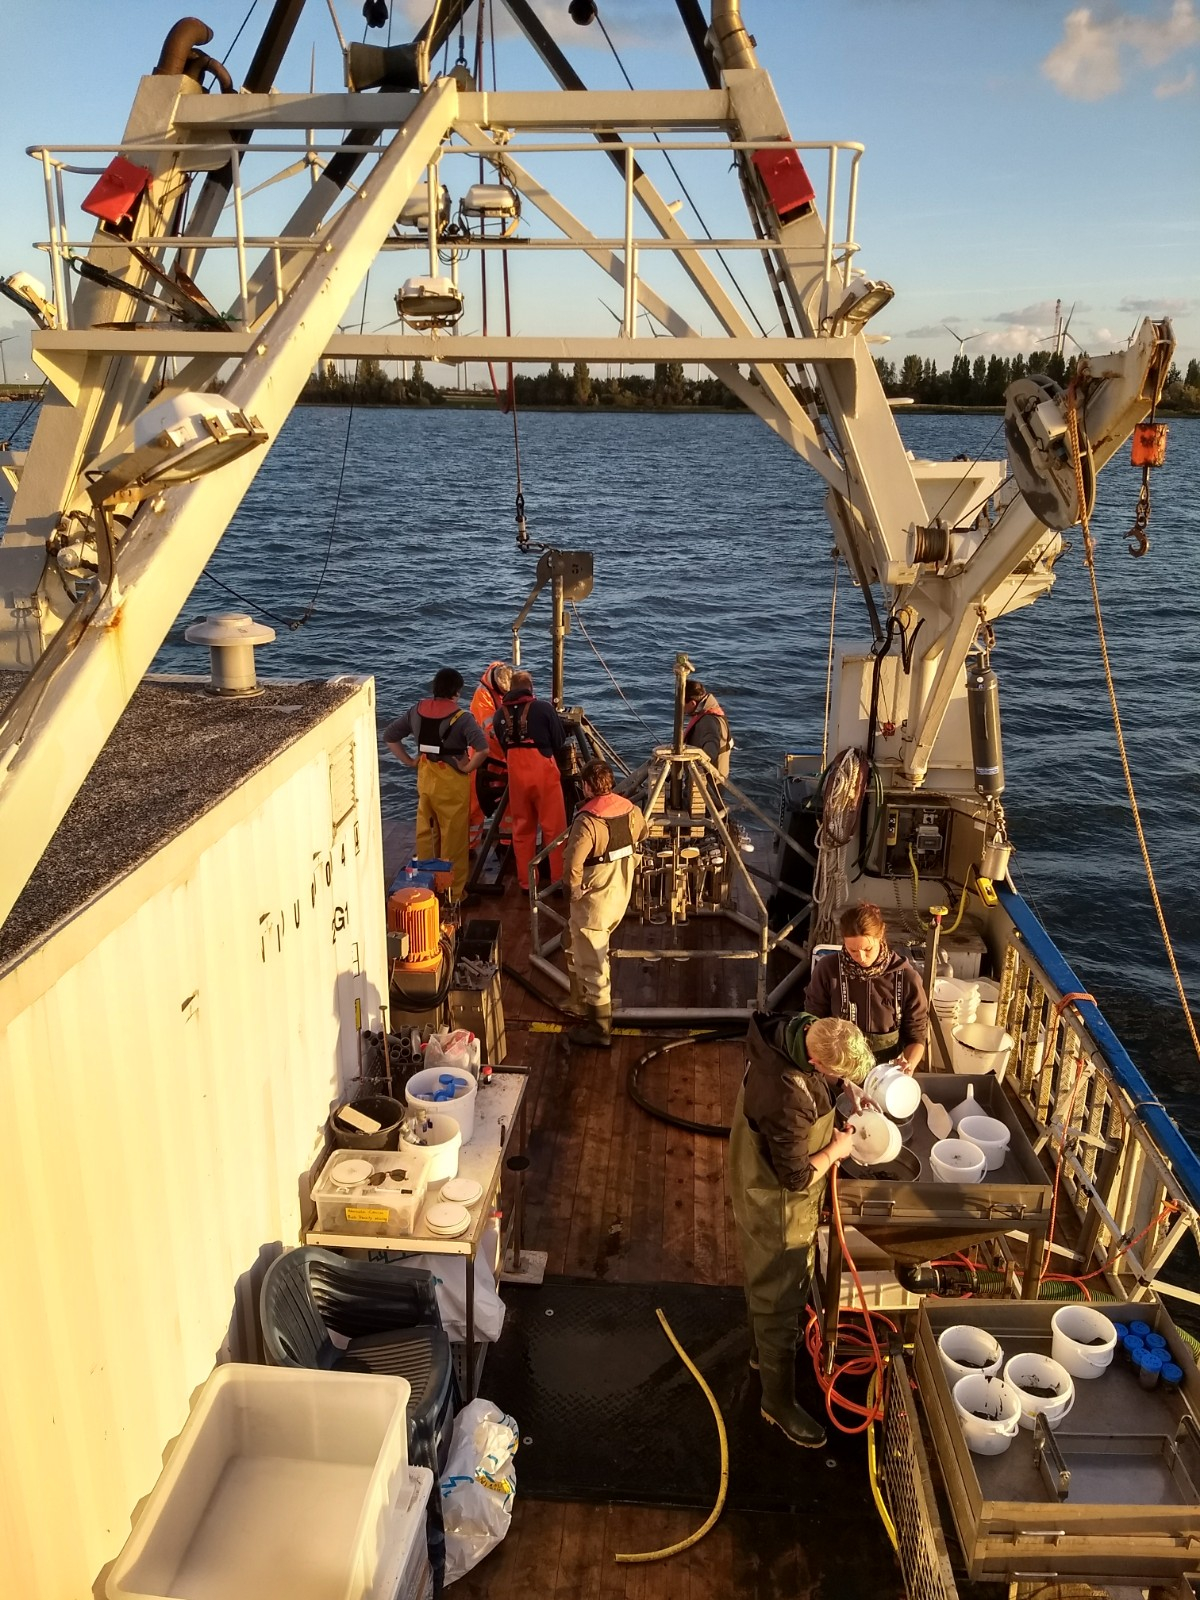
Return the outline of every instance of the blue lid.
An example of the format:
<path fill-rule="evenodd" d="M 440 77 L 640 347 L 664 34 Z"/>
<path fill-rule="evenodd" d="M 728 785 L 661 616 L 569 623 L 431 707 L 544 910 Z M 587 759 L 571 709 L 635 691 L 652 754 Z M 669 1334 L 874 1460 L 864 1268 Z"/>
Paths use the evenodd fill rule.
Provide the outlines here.
<path fill-rule="evenodd" d="M 1149 1324 L 1143 1321 L 1134 1321 L 1128 1324 L 1129 1332 L 1138 1337 L 1143 1339 L 1151 1332 Z"/>
<path fill-rule="evenodd" d="M 1162 1354 L 1156 1350 L 1144 1349 L 1134 1354 L 1134 1364 L 1144 1371 L 1159 1373 L 1165 1364 Z"/>
<path fill-rule="evenodd" d="M 1129 1336 L 1127 1327 L 1124 1323 L 1117 1322 L 1114 1327 L 1118 1343 L 1124 1345 Z"/>
<path fill-rule="evenodd" d="M 1149 1332 L 1145 1337 L 1145 1342 L 1150 1348 L 1161 1350 L 1167 1348 L 1167 1342 L 1164 1336 L 1155 1332 Z"/>
<path fill-rule="evenodd" d="M 1182 1370 L 1178 1365 L 1172 1362 L 1164 1362 L 1161 1368 L 1161 1376 L 1164 1381 L 1174 1384 L 1181 1383 L 1183 1374 Z"/>
<path fill-rule="evenodd" d="M 418 858 L 414 856 L 409 863 L 409 869 L 430 873 L 439 872 L 448 872 L 453 870 L 453 862 L 440 858 Z"/>
<path fill-rule="evenodd" d="M 452 1087 L 456 1085 L 456 1080 L 452 1074 L 441 1074 L 438 1081 L 441 1086 Z"/>
<path fill-rule="evenodd" d="M 1144 1341 L 1136 1336 L 1128 1335 L 1125 1341 L 1124 1348 L 1127 1354 L 1136 1359 L 1137 1355 L 1144 1352 L 1146 1348 Z"/>

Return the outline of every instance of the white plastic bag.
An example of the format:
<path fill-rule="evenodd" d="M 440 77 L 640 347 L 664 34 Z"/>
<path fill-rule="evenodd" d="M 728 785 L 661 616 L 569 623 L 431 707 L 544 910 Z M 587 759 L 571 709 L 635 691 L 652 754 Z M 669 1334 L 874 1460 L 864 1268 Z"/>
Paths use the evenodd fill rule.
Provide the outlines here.
<path fill-rule="evenodd" d="M 425 1048 L 423 1064 L 424 1068 L 450 1072 L 470 1072 L 477 1080 L 481 1061 L 481 1048 L 479 1039 L 468 1030 L 460 1029 L 452 1031 L 445 1030 L 431 1036 Z"/>
<path fill-rule="evenodd" d="M 438 1254 L 405 1255 L 405 1265 L 429 1271 L 433 1276 L 441 1321 L 448 1338 L 453 1342 L 465 1342 L 467 1337 L 465 1300 L 467 1260 L 463 1257 Z M 482 1236 L 475 1263 L 474 1311 L 474 1336 L 476 1341 L 497 1342 L 504 1324 L 505 1307 L 497 1289 L 493 1266 L 497 1259 L 498 1225 L 494 1220 Z"/>
<path fill-rule="evenodd" d="M 476 1398 L 455 1419 L 446 1469 L 440 1484 L 446 1544 L 445 1584 L 449 1585 L 474 1568 L 507 1534 L 516 1487 L 513 1459 L 519 1439 L 515 1421 L 490 1402 Z"/>

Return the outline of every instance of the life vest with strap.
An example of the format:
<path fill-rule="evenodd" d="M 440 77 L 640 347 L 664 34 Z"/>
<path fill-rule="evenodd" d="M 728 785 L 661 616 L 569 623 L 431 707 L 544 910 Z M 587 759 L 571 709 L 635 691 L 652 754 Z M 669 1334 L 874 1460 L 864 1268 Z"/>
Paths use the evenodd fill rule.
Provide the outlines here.
<path fill-rule="evenodd" d="M 720 719 L 723 726 L 722 740 L 719 749 L 721 755 L 731 752 L 734 747 L 734 742 L 730 734 L 728 721 L 716 697 L 710 693 L 705 696 L 687 724 L 684 733 L 684 743 L 690 743 L 692 732 L 700 721 L 710 715 Z"/>
<path fill-rule="evenodd" d="M 904 965 L 900 962 L 894 970 L 894 1028 L 885 1033 L 874 1034 L 863 1031 L 870 1047 L 878 1059 L 884 1052 L 891 1051 L 899 1042 L 899 1025 L 902 1014 L 903 984 Z M 838 953 L 841 1017 L 858 1025 L 858 1006 L 850 999 L 850 976 L 859 976 L 868 986 L 868 996 L 872 980 L 860 967 L 859 974 L 852 973 L 849 959 L 842 950 Z M 870 1020 L 869 1000 L 866 1021 Z"/>
<path fill-rule="evenodd" d="M 514 698 L 506 698 L 497 710 L 496 717 L 500 719 L 504 734 L 504 741 L 507 749 L 537 748 L 537 740 L 530 735 L 528 724 L 530 707 L 534 699 L 532 695 L 527 694 Z"/>
<path fill-rule="evenodd" d="M 428 759 L 453 764 L 450 757 L 445 753 L 444 741 L 450 730 L 465 713 L 453 700 L 439 698 L 423 700 L 415 708 L 418 722 L 417 737 L 419 755 Z"/>
<path fill-rule="evenodd" d="M 600 854 L 589 854 L 586 865 L 603 864 L 632 857 L 634 846 L 630 818 L 634 804 L 623 796 L 611 792 L 585 800 L 578 811 L 600 818 L 607 825 L 608 841 L 606 850 Z"/>

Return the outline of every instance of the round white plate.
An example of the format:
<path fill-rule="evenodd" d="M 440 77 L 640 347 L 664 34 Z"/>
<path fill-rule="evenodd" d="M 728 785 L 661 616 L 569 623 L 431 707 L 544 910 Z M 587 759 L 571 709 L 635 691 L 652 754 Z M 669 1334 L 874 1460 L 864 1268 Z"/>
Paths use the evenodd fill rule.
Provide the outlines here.
<path fill-rule="evenodd" d="M 481 1199 L 483 1191 L 481 1183 L 468 1178 L 451 1178 L 442 1185 L 441 1196 L 442 1202 L 454 1202 L 461 1206 L 472 1206 Z"/>
<path fill-rule="evenodd" d="M 467 1230 L 471 1224 L 470 1214 L 464 1206 L 451 1203 L 438 1203 L 427 1207 L 425 1222 L 431 1233 L 447 1236 L 454 1236 Z"/>
<path fill-rule="evenodd" d="M 370 1162 L 362 1159 L 348 1159 L 337 1164 L 331 1171 L 330 1176 L 331 1180 L 340 1187 L 350 1187 L 366 1182 L 374 1170 Z"/>

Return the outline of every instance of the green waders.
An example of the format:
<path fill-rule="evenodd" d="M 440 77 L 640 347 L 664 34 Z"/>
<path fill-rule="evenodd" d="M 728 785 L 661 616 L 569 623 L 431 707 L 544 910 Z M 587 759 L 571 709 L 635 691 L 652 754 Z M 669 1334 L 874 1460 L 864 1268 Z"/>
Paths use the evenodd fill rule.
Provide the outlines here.
<path fill-rule="evenodd" d="M 825 1184 L 823 1180 L 802 1193 L 788 1190 L 779 1182 L 762 1147 L 762 1140 L 749 1126 L 743 1108 L 743 1092 L 739 1091 L 732 1121 L 730 1148 L 733 1210 L 741 1248 L 749 1318 L 762 1381 L 764 1417 L 778 1424 L 795 1443 L 817 1448 L 825 1442 L 825 1430 L 796 1404 L 795 1392 L 796 1345 L 811 1283 L 813 1246 Z M 832 1109 L 812 1125 L 809 1152 L 822 1150 L 833 1135 L 835 1114 Z"/>

